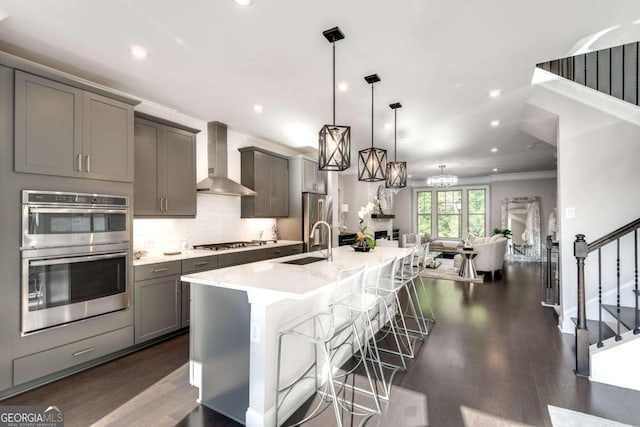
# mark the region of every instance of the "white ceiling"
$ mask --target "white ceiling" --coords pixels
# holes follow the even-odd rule
[[[352,165],[358,150],[371,144],[370,89],[362,77],[376,72],[381,78],[375,94],[375,146],[389,149],[393,158],[393,132],[383,125],[393,122],[392,102],[402,102],[403,108],[398,111],[398,160],[407,160],[409,172],[415,178],[438,173],[437,164],[447,164],[447,171],[462,176],[490,175],[494,167],[505,173],[555,169],[554,147],[520,130],[520,123],[535,63],[561,57],[576,51],[631,41],[640,18],[640,3],[636,0],[541,0],[534,2],[519,0],[321,0],[256,0],[252,6],[243,8],[228,0],[0,0],[0,8],[9,16],[0,22],[0,49],[58,68],[180,111],[202,120],[220,120],[235,129],[295,147],[317,146],[317,131],[331,120],[331,46],[322,35],[323,30],[339,25],[347,38],[337,43],[337,80],[349,82],[349,91],[337,93],[337,124],[352,126]],[[134,60],[126,50],[131,43],[147,47],[152,55],[144,61]],[[487,95],[491,89],[502,89],[501,97],[493,99]],[[254,103],[265,106],[260,116],[253,112]],[[490,127],[491,120],[500,120],[500,126]]]

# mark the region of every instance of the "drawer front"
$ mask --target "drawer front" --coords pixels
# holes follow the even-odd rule
[[[143,280],[173,275],[180,274],[182,270],[181,265],[181,261],[169,261],[171,262],[158,263],[139,266],[136,266],[134,270],[135,281]]]
[[[218,258],[217,254],[212,256],[201,257],[195,258],[182,260],[182,275],[187,274],[210,270],[218,268]]]
[[[14,386],[54,373],[109,354],[122,349],[132,346],[134,334],[133,325],[118,330],[44,351],[13,360]]]
[[[269,259],[287,256],[298,254],[302,253],[302,244],[295,244],[297,245],[292,245],[273,248],[269,248]]]
[[[267,259],[267,249],[256,249],[254,250],[248,250],[246,251],[222,254],[219,257],[219,268],[227,267],[260,261]]]

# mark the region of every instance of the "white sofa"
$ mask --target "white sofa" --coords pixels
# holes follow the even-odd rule
[[[498,234],[491,237],[483,238],[476,237],[471,239],[472,246],[478,253],[474,259],[474,264],[477,271],[487,272],[491,272],[493,281],[494,277],[495,271],[502,270],[503,266],[507,243],[508,239],[499,234]]]

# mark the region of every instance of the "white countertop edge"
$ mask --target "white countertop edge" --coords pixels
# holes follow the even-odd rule
[[[261,245],[215,251],[209,250],[197,250],[191,249],[175,255],[157,255],[145,256],[139,259],[133,261],[132,266],[138,266],[174,261],[180,261],[186,259],[196,258],[229,253],[239,252],[262,249],[273,247],[289,246],[304,243],[301,241],[280,240],[276,243],[272,242]]]
[[[300,254],[236,266],[185,275],[181,276],[181,280],[199,285],[209,286],[241,291],[248,293],[249,302],[264,305],[283,299],[303,300],[324,292],[328,287],[333,285],[339,271],[345,268],[351,268],[366,262],[368,257],[381,262],[380,257],[386,258],[390,256],[404,256],[410,251],[405,248],[380,248],[380,253],[370,255],[354,252],[348,247],[334,248],[334,262],[330,263],[327,272],[327,264],[322,262],[303,265],[286,265],[283,261],[311,256],[321,255],[322,251]],[[269,286],[268,278],[276,281],[276,286]],[[288,280],[288,276],[297,278],[299,282]],[[269,265],[269,268],[260,268]]]

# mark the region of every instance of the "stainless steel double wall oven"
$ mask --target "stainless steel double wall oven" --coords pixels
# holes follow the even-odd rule
[[[22,271],[22,315],[21,330],[23,334],[127,308],[129,303],[129,275],[131,264],[130,225],[130,208],[127,196],[25,190],[22,193],[22,245],[21,249]]]

